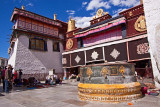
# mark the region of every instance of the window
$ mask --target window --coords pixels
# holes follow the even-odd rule
[[[29,40],[30,44],[29,42],[29,49],[41,50],[42,51],[47,51],[47,44],[45,40],[37,38],[33,38]]]
[[[59,43],[60,42],[54,41],[53,44],[53,51],[57,51],[60,52]]]

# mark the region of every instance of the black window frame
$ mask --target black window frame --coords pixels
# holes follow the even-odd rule
[[[37,38],[30,38],[29,41],[29,49],[43,51],[47,51],[47,41],[43,40],[45,39]],[[38,48],[37,45],[38,44],[36,44],[39,39],[39,45],[41,45],[40,41],[41,42],[43,42],[43,50],[42,47],[39,46]],[[34,40],[34,47],[32,47],[32,43]]]
[[[58,41],[53,41],[53,46],[52,44],[53,50],[53,51],[58,52],[60,52],[60,42]],[[56,45],[56,50],[54,47],[55,43]]]

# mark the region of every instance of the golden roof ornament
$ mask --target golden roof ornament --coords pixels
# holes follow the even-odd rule
[[[97,12],[97,16],[100,17],[103,15],[103,9],[99,9]]]
[[[140,4],[143,4],[143,0],[140,0]]]
[[[91,19],[96,19],[96,16],[95,16]]]
[[[54,14],[54,20],[56,20],[56,14]]]
[[[22,4],[21,9],[25,10],[25,6],[23,5]]]
[[[104,12],[105,15],[110,14],[108,12]]]
[[[75,21],[76,20],[72,19],[72,16],[68,22],[68,31],[67,29],[68,32],[74,30],[75,30]]]

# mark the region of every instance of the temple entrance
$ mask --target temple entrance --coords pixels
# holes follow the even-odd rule
[[[79,67],[75,67],[73,68],[67,68],[67,78],[69,79],[70,78],[75,79],[76,77],[79,73]]]
[[[146,78],[153,78],[153,73],[151,64],[151,60],[149,58],[148,60],[136,61],[132,63],[135,63],[135,70],[137,73],[137,77],[138,75],[139,79]]]

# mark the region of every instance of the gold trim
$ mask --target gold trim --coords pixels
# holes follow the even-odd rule
[[[139,93],[139,92],[141,88],[142,87],[134,87],[130,88],[116,89],[88,89],[80,88],[79,86],[78,90],[79,92],[89,94],[98,94],[113,95],[127,95],[132,94]]]
[[[142,85],[138,82],[131,82],[133,83],[123,84],[87,84],[79,83],[78,86],[79,88],[90,89],[121,89],[128,88],[139,87]]]
[[[122,84],[87,84],[79,83],[78,86],[78,92],[80,100],[88,101],[92,101],[109,102],[119,102],[132,100],[140,98],[142,95],[140,91],[141,87],[141,86],[139,82],[132,82],[134,83]]]
[[[106,102],[117,103],[121,102],[134,100],[142,97],[142,94],[141,93],[130,95],[114,96],[116,95],[88,95],[90,94],[86,95],[88,94],[78,93],[80,100],[87,101],[93,101]]]

